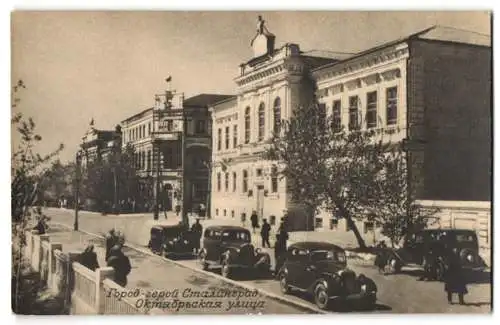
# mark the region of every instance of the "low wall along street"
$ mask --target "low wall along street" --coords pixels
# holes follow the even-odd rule
[[[36,231],[27,231],[25,253],[27,261],[34,270],[40,273],[41,279],[53,295],[62,299],[71,306],[71,314],[82,315],[113,314],[166,314],[163,310],[152,308],[143,308],[136,301],[139,296],[136,291],[123,288],[111,280],[114,270],[109,267],[98,268],[94,272],[75,261],[79,253],[69,252],[64,252],[61,243],[50,243],[50,235],[38,235]]]

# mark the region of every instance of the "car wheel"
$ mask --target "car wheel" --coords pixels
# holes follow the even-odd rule
[[[393,257],[389,259],[388,264],[390,273],[394,274],[402,272],[401,271],[402,266],[401,263],[395,258]]]
[[[444,278],[445,271],[445,267],[443,263],[439,262],[436,264],[434,278],[438,281],[442,281]]]
[[[329,305],[329,296],[326,288],[324,284],[321,283],[317,285],[316,286],[314,290],[314,301],[315,303],[319,308],[323,310],[328,309]]]
[[[286,275],[283,273],[282,273],[279,278],[281,292],[285,294],[289,294],[291,292],[290,287],[286,278]]]
[[[199,255],[199,262],[201,266],[202,270],[207,270],[208,268],[208,263],[206,261],[206,253],[205,251],[201,251]]]
[[[221,268],[221,275],[226,278],[230,278],[231,274],[231,270],[229,265],[228,265],[227,261],[224,260],[222,263]]]

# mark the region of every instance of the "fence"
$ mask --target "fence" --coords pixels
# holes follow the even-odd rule
[[[79,253],[73,252],[63,252],[62,244],[50,242],[50,235],[40,235],[35,231],[26,231],[26,246],[24,250],[26,259],[35,272],[39,272],[42,281],[53,295],[62,299],[66,304],[70,304],[71,314],[82,314],[86,315],[107,314],[165,314],[159,310],[148,310],[136,307],[136,302],[138,298],[122,297],[124,293],[132,292],[120,286],[111,280],[114,273],[113,269],[109,267],[98,268],[95,272],[87,268],[76,261]]]

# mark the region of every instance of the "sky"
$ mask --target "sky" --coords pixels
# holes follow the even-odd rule
[[[234,79],[240,70],[238,65],[252,57],[250,42],[255,35],[257,15],[262,15],[270,32],[275,33],[278,46],[289,42],[299,44],[302,51],[323,50],[342,52],[356,52],[402,37],[437,24],[490,35],[490,17],[487,11],[465,12],[367,12],[331,11],[303,12],[291,11],[269,12],[188,12],[106,11],[96,12],[14,11],[11,16],[11,81],[23,80],[27,87],[20,94],[21,103],[12,113],[20,112],[34,118],[43,140],[36,150],[46,154],[62,143],[67,147],[59,154],[62,161],[72,160],[92,118],[97,129],[111,129],[125,118],[154,105],[154,94],[163,92],[166,87],[165,78],[172,75],[172,88],[184,93],[186,98],[201,93],[235,94],[236,89]],[[12,141],[17,135],[12,132]]]

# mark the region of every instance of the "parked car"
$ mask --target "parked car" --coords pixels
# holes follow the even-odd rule
[[[345,250],[336,245],[323,242],[300,242],[291,245],[287,250],[284,263],[279,271],[278,276],[280,283],[281,291],[286,294],[296,290],[312,295],[315,303],[320,309],[328,309],[334,301],[349,302],[368,308],[373,308],[376,302],[377,287],[374,281],[361,274],[357,277],[355,272],[347,268]]]
[[[150,240],[148,245],[153,253],[167,257],[184,257],[193,256],[194,243],[192,233],[182,225],[170,225],[168,226],[158,225],[152,227]]]
[[[479,248],[477,236],[474,230],[452,229],[426,229],[406,236],[404,240],[401,248],[391,251],[388,263],[392,272],[396,273],[400,272],[403,266],[410,265],[415,265],[425,267],[427,264],[432,263],[433,277],[437,280],[442,280],[447,267],[450,254],[457,254],[463,268],[470,270],[480,269],[484,267],[484,263],[479,255]],[[429,261],[430,253],[434,257]]]
[[[200,251],[199,256],[199,261],[203,269],[214,268],[221,268],[221,272],[222,276],[229,278],[237,271],[253,272],[259,275],[269,274],[271,261],[269,254],[262,252],[260,248],[255,249],[251,242],[251,235],[249,231],[243,227],[233,226],[212,226],[205,229],[203,240],[203,247]]]

